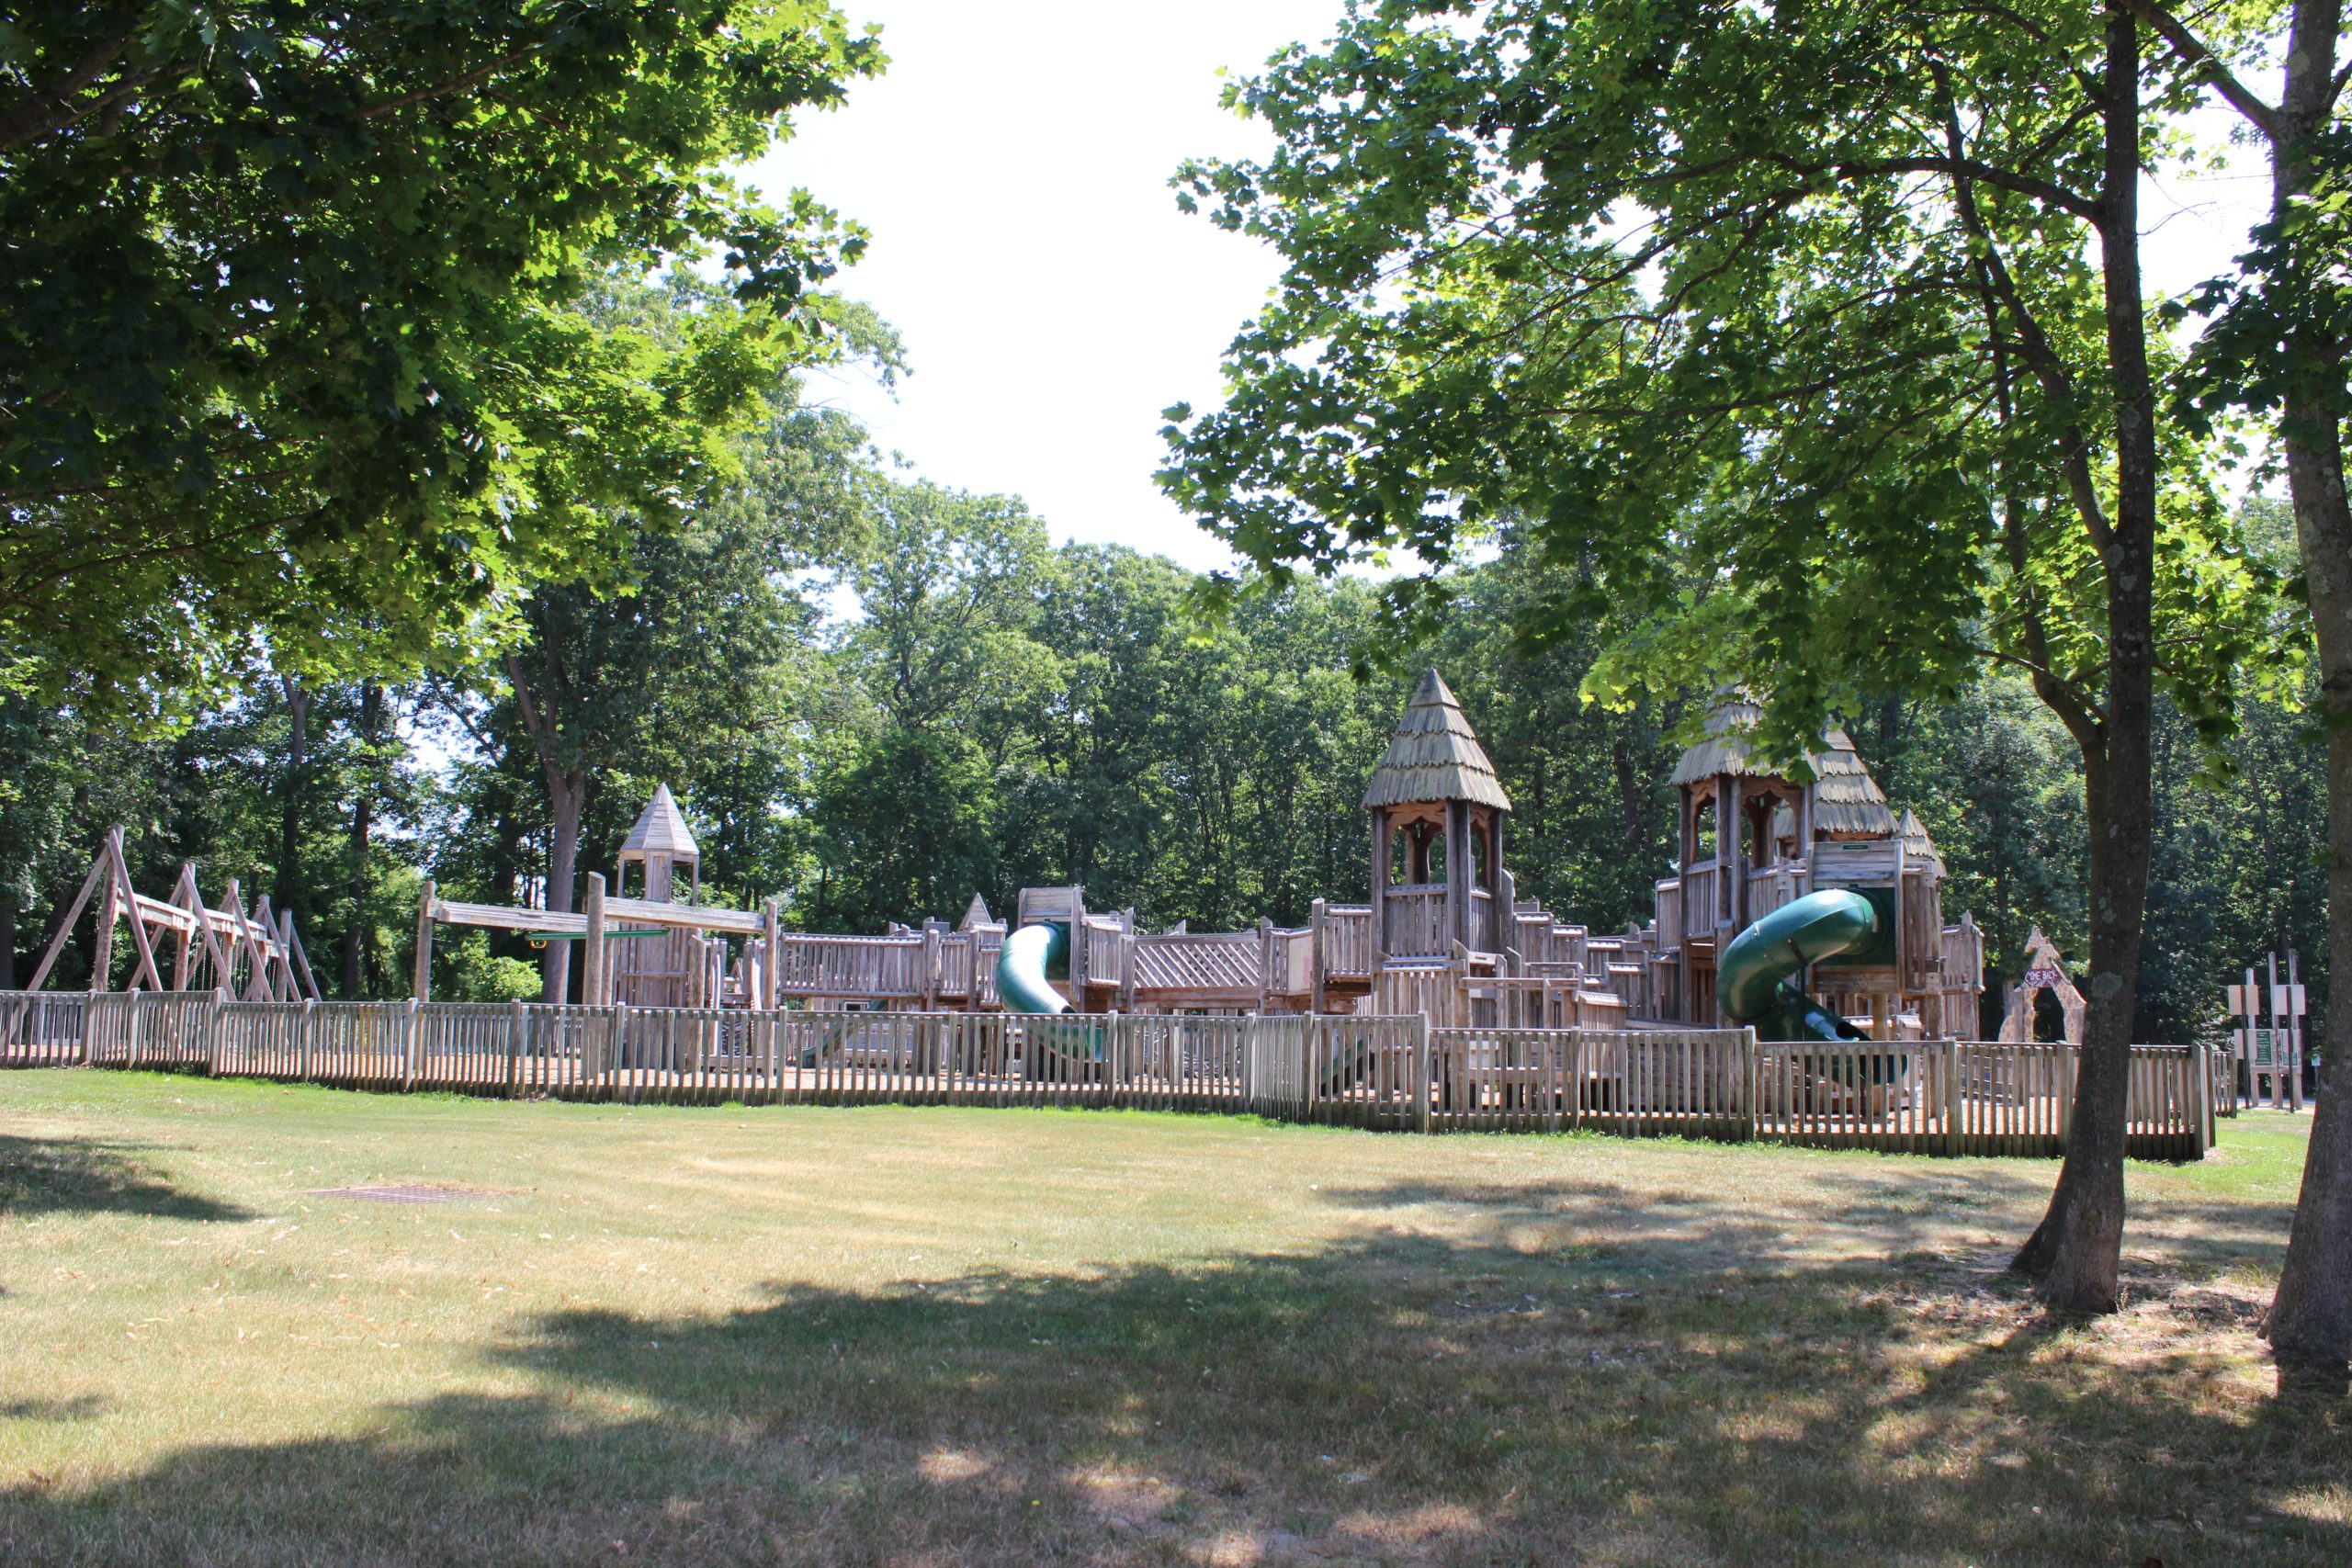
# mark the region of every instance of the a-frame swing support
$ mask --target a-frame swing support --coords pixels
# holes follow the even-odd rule
[[[42,989],[67,940],[96,896],[98,902],[92,950],[91,992],[107,991],[111,986],[115,926],[127,920],[138,955],[130,978],[132,988],[187,990],[199,971],[211,982],[206,988],[231,989],[243,1000],[320,1000],[320,993],[289,912],[272,913],[265,897],[248,912],[232,877],[219,908],[208,908],[200,898],[192,864],[184,864],[170,899],[155,899],[138,892],[130,874],[122,828],[109,829],[104,844],[56,927],[26,988]],[[172,934],[173,975],[167,986],[156,951],[164,931]],[[247,978],[239,987],[235,973],[242,957]]]

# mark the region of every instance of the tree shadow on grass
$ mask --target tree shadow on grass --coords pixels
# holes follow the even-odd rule
[[[176,1187],[145,1156],[145,1145],[105,1143],[82,1138],[46,1138],[0,1134],[0,1217],[22,1217],[46,1213],[121,1213],[164,1218],[208,1221],[244,1221],[257,1216],[243,1208],[192,1193]]]
[[[985,1271],[854,1292],[792,1285],[723,1314],[656,1316],[583,1307],[543,1315],[483,1357],[526,1394],[453,1394],[399,1408],[376,1433],[292,1444],[196,1448],[131,1478],[71,1495],[24,1483],[0,1493],[0,1558],[29,1564],[75,1561],[953,1563],[1404,1562],[2233,1562],[2233,1568],[2352,1560],[2346,1412],[2245,1399],[2225,1348],[2205,1340],[2049,1324],[1999,1275],[1960,1264],[1930,1206],[1867,1221],[1897,1261],[1818,1258],[1783,1225],[1736,1212],[1572,1184],[1532,1190],[1417,1183],[1333,1195],[1387,1216],[1338,1245],[1055,1277]],[[1455,1211],[1417,1229],[1416,1210]]]

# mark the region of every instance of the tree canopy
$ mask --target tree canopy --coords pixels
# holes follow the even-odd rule
[[[104,0],[15,12],[0,34],[0,679],[80,699],[165,709],[198,701],[256,662],[339,670],[411,666],[533,580],[597,575],[602,519],[623,505],[657,525],[678,513],[714,457],[712,443],[820,327],[793,304],[863,239],[805,192],[768,205],[723,173],[883,63],[877,46],[814,0],[505,0],[487,5],[439,0]],[[711,256],[752,310],[716,314],[666,343],[586,314],[582,299],[603,276],[673,254]]]

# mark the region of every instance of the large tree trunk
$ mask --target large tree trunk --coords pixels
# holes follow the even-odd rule
[[[356,728],[363,757],[346,838],[346,892],[352,908],[342,939],[340,990],[346,998],[358,999],[364,987],[367,942],[366,899],[369,880],[373,809],[375,802],[374,748],[378,740],[383,706],[382,687],[371,678],[361,683]]]
[[[2288,466],[2322,670],[2322,706],[2326,727],[2329,839],[2328,897],[2329,979],[2321,1040],[2324,1071],[2318,1096],[2301,1191],[2278,1285],[2264,1330],[2283,1371],[2340,1374],[2352,1357],[2352,515],[2347,514],[2340,446],[2329,417],[2310,422],[2326,427],[2324,439],[2314,429],[2290,445]],[[2291,423],[2299,412],[2291,402],[2286,415]]]
[[[2138,23],[2120,9],[2110,12],[2108,24],[2101,235],[2107,347],[2117,410],[2115,513],[2098,542],[2109,606],[2108,699],[2098,744],[2085,748],[2086,816],[2089,828],[2090,1003],[2066,1152],[2049,1210],[2012,1266],[2040,1277],[2042,1300],[2060,1311],[2103,1313],[2117,1309],[2124,1203],[2123,1165],[2129,1065],[2153,829],[2151,780],[2154,680],[2153,581],[2157,469],[2154,395],[2147,367],[2137,219],[2140,143]]]
[[[2320,385],[2291,387],[2282,408],[2281,434],[2322,675],[2321,702],[2327,737],[2329,982],[2321,1039],[2326,1069],[2318,1096],[2301,1191],[2278,1289],[2264,1327],[2284,1378],[2318,1374],[2339,1386],[2352,1354],[2352,513],[2346,510],[2341,432]],[[2273,144],[2274,214],[2311,189],[2313,175],[2305,140],[2331,113],[2341,21],[2339,0],[2300,0],[2292,18],[2287,82]],[[2287,347],[2286,363],[2312,366],[2339,390],[2344,378],[2341,346],[2300,340]]]
[[[288,707],[288,735],[287,762],[281,792],[277,861],[272,888],[272,904],[280,914],[296,909],[302,796],[307,779],[307,724],[313,696],[298,677],[290,674],[280,677]]]
[[[549,791],[552,828],[546,906],[550,911],[568,912],[573,908],[578,852],[587,779],[584,769],[564,769],[550,762],[544,768]],[[571,942],[552,940],[547,945],[543,969],[543,1001],[560,1004],[569,998]]]

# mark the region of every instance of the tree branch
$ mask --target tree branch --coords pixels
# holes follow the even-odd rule
[[[0,114],[0,151],[69,125],[99,105],[72,106],[70,100],[87,87],[131,46],[134,35],[125,34],[101,42],[63,75]],[[141,74],[130,79],[131,85],[146,78]]]
[[[2209,46],[2155,0],[2115,0],[2165,39],[2192,72],[2209,81],[2218,93],[2272,141],[2283,140],[2286,125],[2279,110],[2261,98],[2235,76]]]

